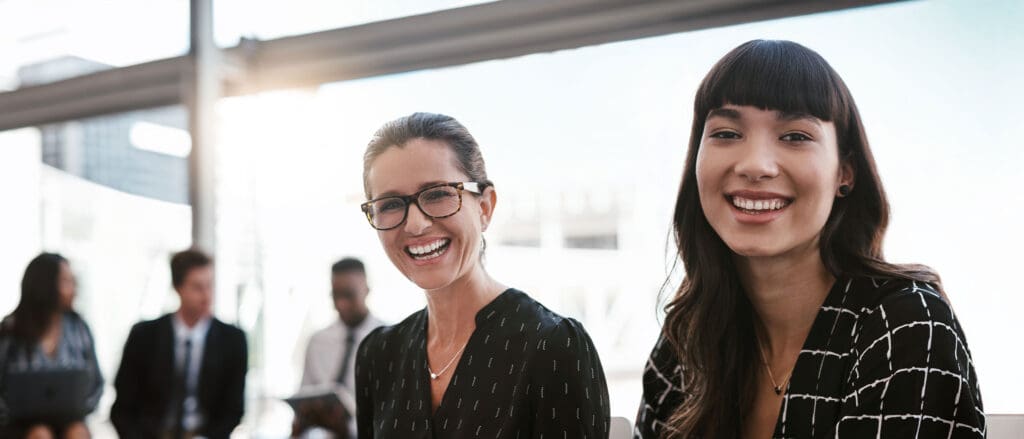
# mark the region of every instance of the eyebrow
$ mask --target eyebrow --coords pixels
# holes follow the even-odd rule
[[[818,118],[806,112],[792,112],[776,111],[776,120],[783,122],[787,122],[799,120],[806,120],[817,125],[821,125],[821,120]],[[735,121],[743,120],[741,114],[738,110],[727,108],[717,108],[710,111],[707,118],[718,117],[724,118]]]
[[[717,108],[710,111],[707,117],[709,119],[715,117],[720,117],[728,119],[737,121],[742,119],[739,111],[737,110],[725,108]]]
[[[779,111],[777,116],[777,120],[786,122],[800,120],[806,120],[813,123],[817,125],[821,125],[821,120],[818,118],[808,113],[802,112],[785,112]]]
[[[417,192],[429,187],[434,186],[445,184],[447,183],[447,181],[438,180],[434,181],[426,182],[420,185],[416,191]],[[377,199],[387,197],[399,196],[403,196],[406,194],[402,194],[396,191],[388,191],[380,194],[374,199]]]

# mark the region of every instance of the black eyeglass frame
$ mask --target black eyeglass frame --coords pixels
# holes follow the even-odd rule
[[[407,195],[392,195],[369,200],[361,204],[360,207],[372,228],[379,230],[390,230],[401,226],[407,219],[410,206],[415,204],[419,211],[428,218],[437,219],[441,219],[453,216],[461,211],[462,203],[462,192],[465,191],[480,195],[492,184],[472,181],[466,182],[453,182],[434,185],[425,188],[413,194]],[[442,187],[452,187],[456,189],[459,199],[459,206],[455,211],[449,214],[441,216],[434,216],[429,214],[419,205],[418,198],[422,193]],[[371,212],[371,204],[386,199],[401,199],[404,203],[405,207],[402,219],[396,225],[386,228],[379,228],[374,224]]]

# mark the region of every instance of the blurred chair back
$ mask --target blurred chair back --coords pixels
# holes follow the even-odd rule
[[[632,436],[632,426],[629,421],[629,420],[623,417],[612,417],[610,423],[610,430],[609,439],[630,439]]]
[[[1024,414],[986,414],[987,432],[988,439],[1015,439],[1024,438]]]

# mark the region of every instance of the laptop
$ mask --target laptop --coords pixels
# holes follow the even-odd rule
[[[10,419],[27,419],[63,422],[82,418],[87,414],[86,399],[93,381],[91,374],[84,370],[52,370],[8,372],[4,378],[4,399],[8,406]]]

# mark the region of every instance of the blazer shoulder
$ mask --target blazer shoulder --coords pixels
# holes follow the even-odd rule
[[[219,320],[220,319],[213,318],[211,322],[211,327],[216,326],[221,333],[225,334],[229,338],[235,340],[240,340],[244,343],[246,338],[245,333],[242,329],[232,324],[229,324]]]
[[[150,334],[160,329],[162,325],[171,325],[170,318],[170,314],[167,314],[154,319],[141,321],[134,324],[131,330],[132,333],[143,334]]]

